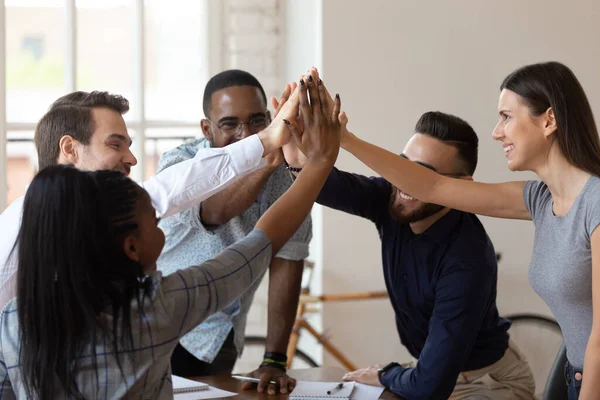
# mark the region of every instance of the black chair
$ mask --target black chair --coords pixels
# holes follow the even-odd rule
[[[543,398],[545,400],[568,400],[568,388],[565,379],[565,365],[567,360],[566,355],[566,349],[563,343],[554,362],[549,374],[544,391]]]

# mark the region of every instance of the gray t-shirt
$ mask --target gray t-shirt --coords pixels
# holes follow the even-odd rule
[[[576,368],[583,368],[584,356],[592,325],[592,271],[591,234],[600,223],[600,178],[590,177],[568,213],[563,216],[555,216],[552,210],[553,203],[550,191],[546,184],[540,181],[528,181],[525,185],[523,194],[525,203],[535,225],[535,236],[533,252],[529,272],[529,280],[531,285],[541,298],[547,303],[562,329],[569,361]]]

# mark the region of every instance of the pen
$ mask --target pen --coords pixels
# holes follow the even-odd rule
[[[327,395],[330,395],[335,392],[343,388],[343,383],[338,383],[332,390],[328,390],[327,393]]]
[[[241,375],[231,375],[232,378],[244,381],[248,381],[258,383],[260,382],[260,379]],[[276,383],[278,382],[270,380],[272,381],[269,381],[270,384],[278,384]]]

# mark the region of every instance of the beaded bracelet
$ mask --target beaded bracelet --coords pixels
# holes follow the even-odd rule
[[[285,164],[286,169],[290,171],[291,172],[301,172],[302,170],[302,168],[292,167],[286,161]]]

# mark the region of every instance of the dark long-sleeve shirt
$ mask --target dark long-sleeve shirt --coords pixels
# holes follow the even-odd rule
[[[477,217],[471,214],[452,210],[421,234],[414,234],[409,225],[395,221],[389,214],[389,201],[392,190],[391,184],[381,178],[370,178],[340,171],[334,168],[317,200],[319,204],[369,219],[376,225],[382,244],[382,256],[385,282],[396,317],[396,326],[402,343],[418,361],[416,368],[394,367],[382,376],[382,383],[396,394],[411,399],[446,399],[453,391],[459,372],[479,369],[497,362],[504,354],[508,346],[508,329],[511,323],[499,317],[496,304],[497,265],[494,247]]]

